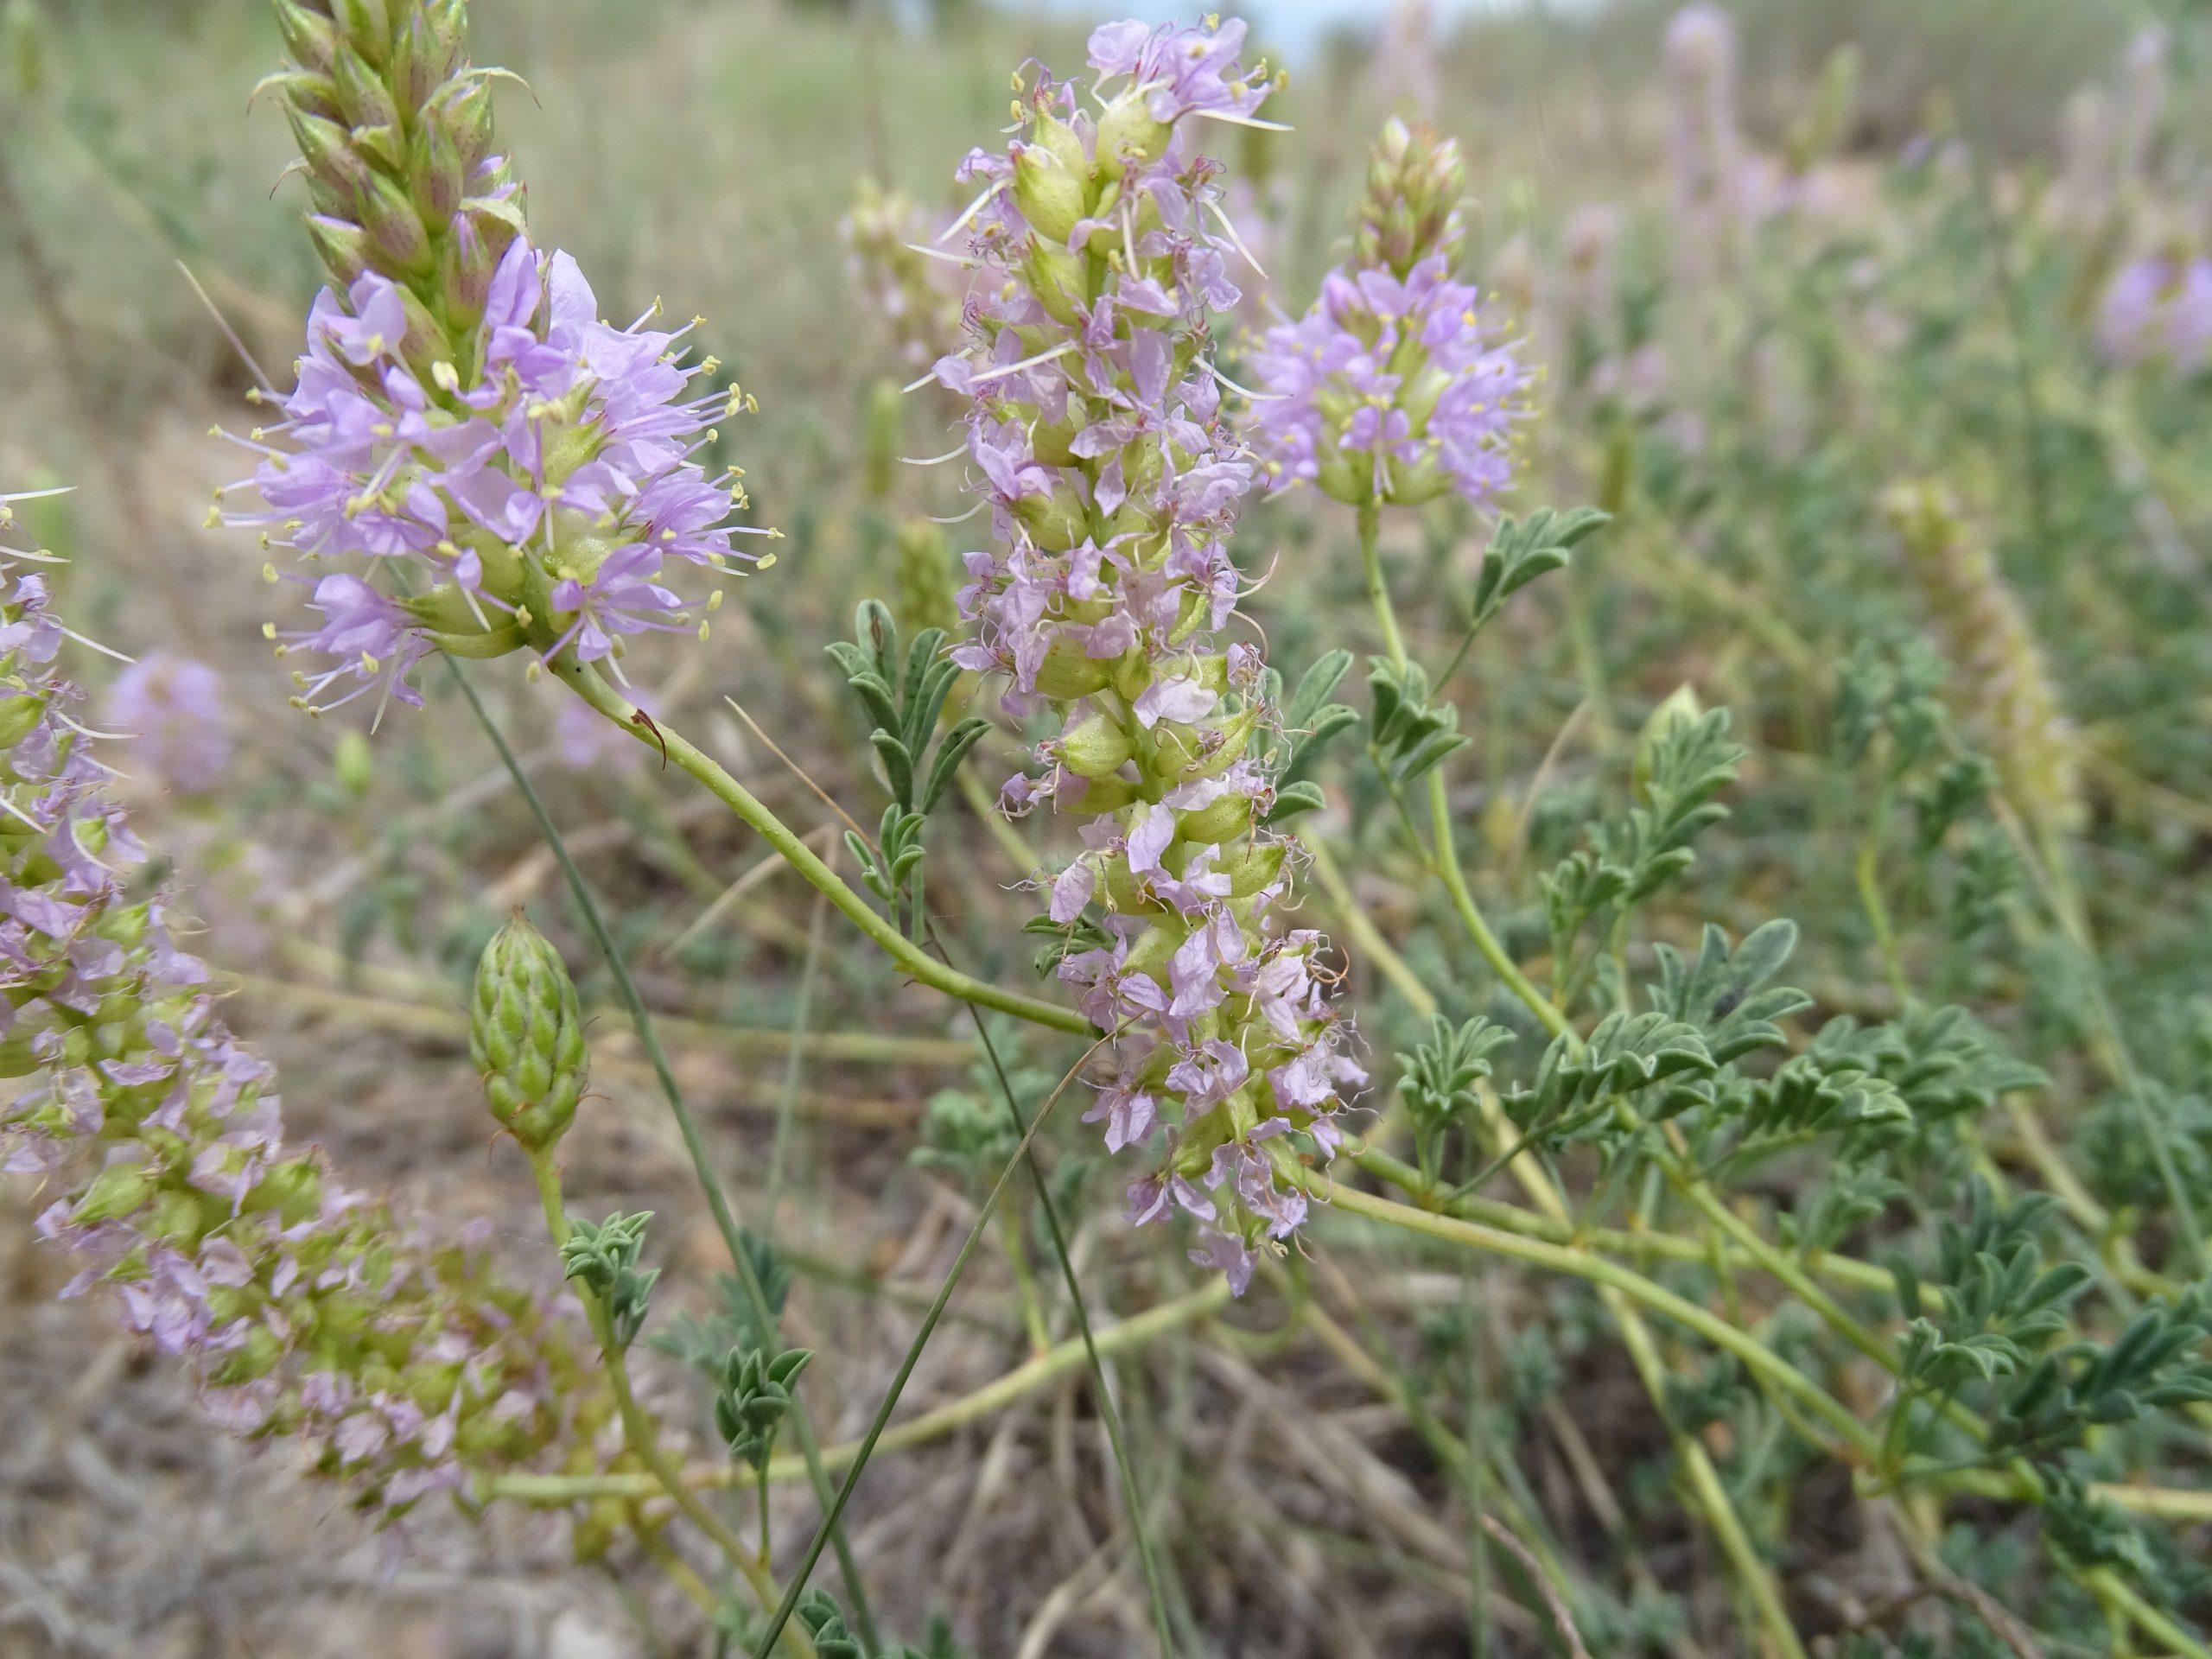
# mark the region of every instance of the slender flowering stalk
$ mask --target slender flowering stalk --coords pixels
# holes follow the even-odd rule
[[[1241,1293],[1256,1260],[1304,1219],[1306,1198],[1275,1184],[1267,1143],[1296,1131],[1332,1154],[1346,1092],[1363,1083],[1345,1023],[1328,1001],[1319,936],[1281,925],[1290,893],[1289,842],[1262,827],[1274,791],[1257,747],[1275,721],[1257,649],[1217,643],[1235,612],[1239,579],[1224,543],[1255,471],[1222,418],[1206,316],[1238,300],[1216,163],[1196,150],[1198,119],[1251,120],[1268,87],[1239,64],[1240,22],[1158,30],[1131,21],[1098,29],[1090,40],[1095,107],[1041,71],[1017,102],[1018,136],[1003,153],[971,153],[962,175],[982,186],[967,243],[983,269],[968,301],[972,348],[938,364],[939,381],[971,398],[966,443],[1001,548],[969,554],[961,604],[976,634],[955,652],[963,667],[1007,673],[1009,710],[1051,710],[1060,724],[1002,798],[1017,812],[1043,802],[1081,819],[1082,853],[1041,885],[1067,948],[1058,971],[1096,1025],[1116,1034],[1092,1111],[1111,1149],[1160,1147],[1153,1168],[1129,1188],[1129,1215],[1141,1224],[1184,1210],[1205,1228],[1194,1260],[1223,1268]]]
[[[717,418],[748,407],[741,391],[695,393],[717,365],[683,361],[683,334],[649,327],[659,307],[623,328],[601,320],[594,292],[572,257],[531,246],[508,160],[492,151],[487,75],[467,64],[460,0],[325,8],[284,0],[276,7],[296,66],[275,79],[299,139],[315,212],[307,222],[337,284],[317,297],[284,417],[245,441],[263,457],[248,485],[259,505],[218,515],[317,565],[342,566],[308,580],[318,626],[267,632],[283,655],[304,651],[326,660],[297,676],[300,705],[316,713],[368,692],[420,705],[407,671],[433,649],[484,658],[524,649],[590,662],[620,656],[626,635],[707,628],[664,578],[671,560],[718,571],[758,556],[738,550],[737,536],[768,534],[725,522],[747,497],[734,472],[711,480],[695,459]]]
[[[1909,564],[1954,671],[1953,697],[1960,712],[1994,757],[2012,803],[2044,836],[2078,830],[2082,815],[2075,733],[2031,624],[1986,545],[1972,533],[1956,499],[1938,483],[1918,481],[1895,485],[1884,497],[1883,508],[1898,533]]]
[[[921,208],[902,192],[884,189],[872,180],[862,179],[839,229],[848,248],[847,274],[869,309],[886,321],[902,363],[925,367],[957,345],[962,324],[959,300],[961,268],[952,257],[927,250],[933,232]]]
[[[1735,25],[1728,12],[1712,0],[1694,0],[1671,19],[1662,41],[1668,92],[1669,156],[1676,207],[1675,245],[1685,276],[1692,278],[1732,269],[1740,252],[1747,176],[1736,104],[1737,44]]]
[[[1460,210],[1465,169],[1456,142],[1391,118],[1371,153],[1367,191],[1356,212],[1355,259],[1330,271],[1315,303],[1300,321],[1268,329],[1251,360],[1262,393],[1251,410],[1251,441],[1273,489],[1306,480],[1346,505],[1420,504],[1452,491],[1478,504],[1493,499],[1510,477],[1510,440],[1533,377],[1478,317],[1478,292],[1451,275],[1465,240]]]
[[[590,1445],[610,1410],[580,1370],[569,1326],[534,1294],[502,1281],[470,1228],[454,1243],[430,1243],[402,1228],[386,1205],[338,1187],[318,1153],[286,1142],[272,1069],[234,1039],[216,1012],[207,969],[173,942],[165,895],[140,896],[133,879],[145,855],[112,798],[86,728],[71,713],[82,694],[52,665],[62,633],[40,579],[10,553],[0,564],[0,1056],[15,1086],[0,1115],[0,1167],[39,1176],[55,1195],[39,1214],[38,1232],[80,1264],[64,1295],[109,1287],[130,1328],[191,1364],[206,1408],[235,1433],[300,1440],[315,1473],[346,1481],[362,1506],[393,1518],[430,1493],[459,1490],[474,1477],[532,1466],[598,1469]]]
[[[1436,71],[1437,49],[1433,0],[1396,0],[1382,29],[1374,60],[1374,77],[1377,92],[1384,104],[1424,120],[1433,120],[1439,100]]]

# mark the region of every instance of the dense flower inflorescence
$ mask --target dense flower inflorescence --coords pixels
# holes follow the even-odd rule
[[[1007,707],[1058,714],[1059,731],[1039,748],[1042,774],[1012,779],[1004,798],[1016,811],[1042,802],[1081,818],[1082,852],[1044,885],[1052,920],[1067,931],[1059,975],[1114,1042],[1093,1110],[1110,1147],[1163,1146],[1159,1162],[1130,1188],[1131,1218],[1149,1223],[1180,1207],[1205,1228],[1195,1260],[1223,1268],[1241,1292],[1262,1249],[1303,1220],[1304,1196],[1275,1182],[1271,1145],[1294,1130],[1331,1152],[1345,1092],[1363,1081],[1327,991],[1319,936],[1280,925],[1289,893],[1288,842],[1262,828],[1274,790],[1261,750],[1276,720],[1258,650],[1217,643],[1236,607],[1238,575],[1224,544],[1255,471],[1222,418],[1206,316],[1238,300],[1216,163],[1197,152],[1191,117],[1249,119],[1268,87],[1236,61],[1243,28],[1234,22],[1181,30],[1116,23],[1091,35],[1090,64],[1100,77],[1095,114],[1065,85],[1040,73],[1017,105],[1020,134],[1004,153],[971,153],[962,173],[986,188],[971,216],[970,351],[940,361],[937,378],[971,398],[966,442],[1001,550],[970,553],[961,607],[977,631],[955,654],[964,667],[1008,674]]]
[[[111,686],[102,710],[105,722],[130,737],[133,753],[168,787],[187,795],[205,792],[219,782],[230,766],[232,750],[220,674],[208,664],[166,652],[153,652],[124,668]]]
[[[1459,205],[1465,175],[1456,143],[1393,119],[1386,124],[1370,162],[1368,192],[1357,212],[1355,260],[1328,273],[1317,302],[1300,321],[1268,329],[1251,360],[1263,395],[1254,402],[1252,442],[1274,488],[1305,480],[1347,505],[1419,504],[1451,491],[1477,503],[1492,500],[1510,477],[1510,437],[1531,376],[1479,317],[1478,291],[1451,275],[1464,238]]]
[[[404,1235],[385,1205],[337,1187],[316,1153],[286,1144],[271,1068],[233,1039],[216,1011],[207,969],[173,943],[162,897],[136,894],[131,878],[142,857],[72,709],[80,695],[53,666],[61,634],[40,577],[0,560],[0,1052],[14,1090],[0,1113],[0,1166],[60,1191],[39,1215],[38,1230],[81,1264],[66,1294],[107,1285],[130,1327],[193,1365],[207,1408],[234,1433],[299,1438],[318,1472],[352,1482],[365,1504],[391,1513],[482,1471],[539,1458],[604,1414],[578,1382],[569,1332],[535,1296],[501,1282],[476,1241],[429,1246]]]
[[[2171,254],[2137,259],[2120,269],[2105,293],[2099,320],[2098,346],[2109,360],[2125,364],[2161,363],[2184,373],[2200,371],[2212,359],[2212,258]]]
[[[746,500],[734,474],[710,479],[694,458],[717,419],[746,407],[741,392],[696,393],[715,361],[683,362],[681,329],[608,324],[575,260],[531,247],[506,158],[492,153],[485,78],[462,58],[460,8],[448,0],[423,0],[383,18],[383,8],[279,6],[298,66],[280,78],[318,211],[308,222],[338,283],[316,300],[283,421],[253,434],[259,507],[227,515],[312,563],[346,562],[311,582],[320,626],[270,635],[328,661],[297,677],[303,707],[330,708],[369,690],[419,704],[406,672],[433,648],[485,657],[526,648],[588,662],[619,655],[623,635],[705,626],[664,578],[672,561],[720,570],[741,559],[729,513]]]

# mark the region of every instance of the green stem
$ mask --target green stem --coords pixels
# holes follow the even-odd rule
[[[1098,1038],[1061,1082],[1032,1120],[1021,1141],[995,1180],[907,1350],[869,1427],[856,1449],[852,1465],[753,1650],[753,1659],[765,1659],[787,1625],[829,1537],[836,1532],[855,1486],[884,1432],[913,1370],[944,1313],[1017,1167],[1026,1160],[1032,1142],[1062,1094],[1092,1054],[1113,1037],[1110,1033]],[[1086,1332],[1083,1351],[1095,1364],[1096,1351]]]
[[[1451,1243],[1580,1278],[1618,1292],[1629,1300],[1680,1325],[1738,1358],[1751,1372],[1803,1405],[1833,1431],[1844,1448],[1864,1463],[1873,1463],[1878,1448],[1873,1437],[1851,1410],[1754,1337],[1640,1274],[1583,1248],[1556,1244],[1414,1208],[1347,1186],[1333,1185],[1325,1176],[1301,1166],[1288,1151],[1276,1151],[1273,1156],[1278,1175],[1341,1211]]]
[[[1859,844],[1854,862],[1854,873],[1859,895],[1884,962],[1886,977],[1901,1006],[1910,1002],[1910,991],[1900,947],[1880,886],[1879,855],[1887,821],[1891,787],[1886,778],[1878,793],[1866,830]]]
[[[751,1586],[764,1609],[775,1605],[779,1590],[765,1565],[698,1497],[662,1446],[655,1427],[636,1400],[622,1347],[615,1339],[605,1309],[596,1296],[579,1284],[576,1290],[601,1351],[605,1371],[617,1405],[626,1446],[649,1469],[658,1490],[671,1499],[681,1512],[703,1532]],[[560,1181],[550,1149],[531,1149],[530,1162],[548,1230],[556,1249],[566,1245],[570,1235]],[[813,1659],[813,1646],[802,1630],[793,1627],[785,1631],[791,1650],[801,1659]]]
[[[1025,1329],[1029,1338],[1033,1356],[1050,1350],[1052,1344],[1018,1215],[1010,1206],[1001,1214],[1001,1228],[1003,1244],[1013,1274]]]
[[[1395,614],[1379,554],[1379,505],[1370,500],[1357,506],[1357,535],[1369,601],[1383,635],[1387,652],[1394,667],[1402,675],[1410,662]]]
[[[1552,1035],[1573,1038],[1572,1028],[1563,1014],[1527,978],[1491,931],[1467,886],[1456,851],[1448,796],[1440,771],[1432,770],[1427,777],[1433,832],[1436,845],[1430,860],[1479,952],[1501,980],[1532,1011]],[[1379,553],[1379,507],[1370,502],[1358,507],[1357,531],[1368,595],[1393,666],[1402,674],[1410,662],[1395,613]]]
[[[646,716],[593,671],[566,652],[549,667],[593,708],[653,753],[661,753],[727,805],[915,980],[960,999],[1051,1028],[1082,1036],[1095,1034],[1090,1021],[1075,1010],[1006,989],[951,969],[906,937],[830,868],[797,834],[717,763],[671,728]]]
[[[1806,1659],[1806,1652],[1783,1605],[1769,1566],[1758,1553],[1708,1453],[1694,1438],[1669,1421],[1667,1430],[1694,1497],[1753,1605],[1774,1649],[1789,1659]],[[1648,1395],[1657,1403],[1665,1400],[1669,1374],[1649,1327],[1638,1318],[1618,1320],[1624,1344]],[[1617,1287],[1601,1287],[1601,1295],[1617,1302],[1624,1294]]]
[[[1071,1337],[971,1393],[883,1432],[874,1446],[878,1452],[906,1449],[934,1440],[988,1417],[1085,1364],[1087,1357],[1080,1338]],[[1096,1352],[1107,1357],[1139,1349],[1161,1335],[1217,1313],[1230,1300],[1226,1280],[1217,1275],[1198,1289],[1096,1332]],[[480,1488],[484,1497],[542,1504],[556,1504],[595,1498],[650,1496],[658,1489],[648,1478],[632,1474],[580,1476],[516,1474],[492,1478]],[[737,1478],[733,1467],[724,1460],[694,1465],[684,1472],[685,1483],[696,1488],[729,1485]],[[822,1459],[831,1469],[847,1468],[858,1457],[863,1442],[853,1441],[823,1447]],[[795,1481],[805,1473],[798,1459],[779,1457],[771,1460],[767,1471],[771,1482]]]
[[[1370,1146],[1350,1154],[1356,1166],[1405,1191],[1420,1207],[1554,1243],[1580,1243],[1615,1255],[1660,1255],[1671,1260],[1702,1263],[1710,1261],[1706,1245],[1667,1231],[1581,1227],[1563,1218],[1545,1216],[1497,1201],[1441,1191],[1413,1166]],[[1847,1255],[1816,1251],[1808,1255],[1807,1262],[1813,1271],[1856,1288],[1883,1292],[1894,1288],[1894,1276],[1878,1266]],[[1728,1259],[1734,1271],[1751,1271],[1757,1266],[1731,1251]],[[1933,1307],[1937,1293],[1929,1287],[1923,1292]]]
[[[1580,1039],[1564,1013],[1527,977],[1490,928],[1467,884],[1458,856],[1447,793],[1440,772],[1432,772],[1429,779],[1432,830],[1436,843],[1433,863],[1459,916],[1477,949],[1503,984],[1527,1006],[1551,1036],[1566,1040],[1571,1052],[1580,1048]]]
[[[1023,1157],[1039,1209],[1060,1268],[1093,1385],[1096,1406],[1108,1434],[1154,1616],[1161,1659],[1173,1659],[1173,1643],[1165,1594],[1135,1475],[1121,1426],[1120,1412],[1109,1388],[1084,1297],[1050,1187],[1033,1153],[1025,1151]],[[971,1005],[968,1011],[1024,1149],[1031,1139],[1013,1085],[979,1009]],[[931,922],[929,937],[941,956],[948,954]]]
[[[702,1134],[690,1110],[626,962],[547,808],[457,660],[448,658],[447,663],[474,714],[521,792],[587,923],[666,1099],[695,1174],[753,1312],[762,1331],[773,1331],[778,1324]],[[879,1643],[863,1582],[846,1536],[839,1530],[836,1541],[841,1573],[862,1640],[872,1647]],[[819,1502],[829,1503],[829,1489],[810,1414],[803,1401],[795,1400],[790,1419]]]

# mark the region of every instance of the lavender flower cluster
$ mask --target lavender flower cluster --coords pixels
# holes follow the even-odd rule
[[[670,559],[721,571],[741,553],[728,518],[747,499],[734,471],[710,479],[695,458],[718,418],[747,407],[741,391],[693,395],[693,383],[718,365],[684,361],[683,334],[650,327],[659,305],[625,328],[608,324],[575,259],[531,247],[508,158],[493,151],[486,76],[467,62],[465,16],[457,0],[387,10],[288,0],[277,12],[295,65],[275,79],[300,143],[314,212],[307,222],[337,284],[317,297],[283,421],[251,434],[259,507],[226,516],[309,562],[352,561],[311,582],[321,626],[269,636],[329,661],[298,676],[300,705],[317,713],[378,688],[382,697],[420,704],[406,673],[432,649],[486,658],[526,648],[586,663],[619,658],[625,635],[706,628],[662,576]]]
[[[81,1264],[64,1294],[111,1286],[128,1327],[193,1364],[206,1408],[233,1433],[302,1440],[317,1471],[352,1482],[363,1504],[392,1516],[433,1491],[461,1489],[474,1471],[514,1465],[563,1443],[587,1446],[606,1408],[579,1383],[569,1330],[536,1296],[499,1281],[474,1237],[435,1248],[405,1236],[385,1205],[335,1186],[317,1153],[287,1145],[271,1068],[235,1040],[217,1013],[206,967],[175,944],[163,896],[134,897],[130,877],[145,855],[111,796],[87,730],[71,713],[82,694],[54,667],[63,632],[40,576],[11,551],[0,559],[0,1070],[16,1081],[0,1115],[0,1166],[63,1190],[39,1214],[38,1232]]]
[[[2099,348],[2110,361],[2127,365],[2162,363],[2182,373],[2196,373],[2212,361],[2212,259],[2176,252],[2133,260],[2114,274],[2104,296],[2098,323]]]
[[[1223,1268],[1241,1294],[1264,1250],[1304,1219],[1304,1195],[1277,1185],[1271,1154],[1294,1130],[1332,1152],[1347,1092],[1362,1084],[1315,932],[1280,925],[1290,896],[1289,842],[1262,827],[1274,791],[1257,745],[1276,722],[1257,648],[1217,642],[1236,613],[1239,579],[1224,543],[1255,470],[1224,419],[1206,318],[1239,299],[1217,163],[1196,150],[1196,119],[1252,120],[1269,84],[1240,64],[1241,22],[1160,29],[1130,21],[1098,29],[1089,41],[1096,111],[1041,70],[1017,104],[1019,135],[1003,152],[972,152],[961,175],[984,187],[964,223],[976,275],[965,308],[973,344],[937,364],[938,380],[970,399],[965,442],[1000,549],[969,553],[960,607],[976,631],[955,653],[964,668],[1006,672],[1010,711],[1055,713],[1059,729],[1037,750],[1040,772],[1011,779],[1002,798],[1016,812],[1044,803],[1080,819],[1081,853],[1041,885],[1069,945],[1058,973],[1111,1041],[1110,1071],[1091,1109],[1111,1149],[1159,1147],[1154,1166],[1128,1192],[1132,1221],[1155,1222],[1179,1207],[1202,1224],[1198,1262]]]
[[[1253,401],[1251,441],[1273,489],[1306,480],[1346,505],[1420,505],[1451,490],[1478,504],[1493,499],[1510,479],[1510,434],[1533,376],[1479,319],[1478,290],[1451,275],[1465,238],[1459,207],[1465,175],[1456,143],[1391,119],[1378,141],[1359,215],[1355,259],[1328,272],[1317,301],[1300,320],[1268,328],[1251,357],[1262,394]]]
[[[334,707],[369,690],[420,706],[406,671],[433,649],[488,657],[531,645],[549,658],[571,647],[583,662],[610,657],[622,634],[704,627],[661,576],[670,557],[718,570],[741,558],[728,516],[746,497],[732,476],[710,480],[691,456],[716,417],[741,408],[741,392],[686,397],[690,384],[714,363],[683,364],[672,348],[683,333],[606,324],[577,264],[564,252],[545,257],[518,236],[493,270],[467,379],[452,362],[434,362],[428,384],[409,365],[402,293],[388,277],[365,271],[342,299],[327,289],[316,299],[284,421],[252,435],[264,456],[251,481],[264,505],[226,517],[314,561],[358,556],[365,566],[315,579],[311,601],[321,626],[272,636],[331,659],[318,673],[299,676],[302,707]],[[397,563],[420,579],[378,582]]]

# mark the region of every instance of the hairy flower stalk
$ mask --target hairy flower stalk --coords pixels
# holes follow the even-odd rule
[[[2008,796],[2028,822],[2046,836],[2078,830],[2082,815],[2074,731],[2027,618],[1984,542],[1972,532],[1955,499],[1940,483],[1913,481],[1897,485],[1885,493],[1883,506],[1897,531],[1953,670],[1952,701],[1996,761]]]
[[[1668,92],[1669,156],[1676,203],[1675,245],[1686,277],[1709,276],[1732,269],[1740,253],[1747,176],[1736,104],[1737,41],[1734,23],[1727,11],[1710,0],[1694,0],[1669,22],[1662,46]]]
[[[1281,925],[1290,890],[1289,842],[1262,827],[1274,793],[1260,743],[1275,722],[1258,649],[1217,642],[1236,609],[1238,576],[1224,543],[1255,471],[1222,419],[1206,316],[1239,297],[1228,270],[1236,245],[1219,205],[1218,165],[1196,150],[1198,119],[1250,120],[1269,86],[1239,64],[1241,23],[1158,30],[1135,21],[1100,28],[1090,39],[1096,110],[1041,71],[1016,104],[1019,135],[1003,153],[972,152],[962,176],[982,184],[968,245],[980,270],[968,303],[973,346],[938,363],[938,379],[971,398],[966,442],[1001,550],[969,554],[961,605],[977,633],[955,652],[963,667],[1008,673],[1007,709],[1057,715],[1059,729],[1038,749],[1041,773],[1011,779],[1003,798],[1016,812],[1044,801],[1081,819],[1082,853],[1042,885],[1068,944],[1058,974],[1114,1043],[1090,1121],[1103,1122],[1109,1148],[1160,1146],[1157,1163],[1129,1189],[1131,1220],[1148,1224],[1181,1208],[1205,1229],[1194,1260],[1223,1268],[1241,1293],[1257,1259],[1304,1219],[1305,1196],[1276,1185],[1267,1143],[1296,1130],[1332,1153],[1346,1091],[1363,1083],[1344,1022],[1329,1003],[1319,935]]]
[[[314,563],[346,566],[311,579],[319,626],[269,632],[283,654],[305,651],[328,660],[297,678],[300,705],[317,713],[369,691],[419,705],[407,671],[433,649],[484,658],[524,649],[590,662],[620,656],[624,635],[707,627],[663,576],[671,559],[718,571],[758,556],[740,551],[728,517],[747,499],[734,473],[711,480],[694,459],[717,419],[748,406],[739,390],[693,396],[691,384],[717,365],[683,362],[682,330],[648,327],[659,307],[624,328],[601,321],[594,293],[573,258],[532,247],[509,161],[492,149],[488,78],[467,62],[461,0],[379,0],[371,4],[276,0],[292,67],[271,80],[293,124],[315,211],[306,221],[335,283],[315,301],[283,420],[252,434],[259,507],[221,516]]]
[[[1370,156],[1367,190],[1355,213],[1355,259],[1328,272],[1317,301],[1300,321],[1268,329],[1251,360],[1263,395],[1253,404],[1251,442],[1273,489],[1307,480],[1349,505],[1417,505],[1452,491],[1476,503],[1491,500],[1510,476],[1510,440],[1532,377],[1479,320],[1478,290],[1452,276],[1464,243],[1465,167],[1457,142],[1393,118],[1385,124]]]
[[[347,1481],[362,1506],[393,1517],[429,1494],[533,1463],[567,1446],[570,1468],[596,1469],[589,1441],[608,1411],[580,1371],[569,1326],[535,1296],[501,1281],[471,1230],[453,1244],[431,1244],[402,1228],[385,1204],[338,1188],[318,1153],[286,1143],[272,1069],[234,1039],[216,1012],[207,968],[174,944],[165,894],[142,895],[135,879],[143,859],[73,709],[82,694],[52,665],[62,632],[39,577],[7,556],[0,572],[0,1063],[13,1089],[0,1113],[0,1167],[39,1176],[56,1194],[39,1215],[38,1231],[81,1263],[64,1295],[111,1287],[128,1326],[191,1363],[207,1409],[235,1433],[300,1440],[316,1474]]]

